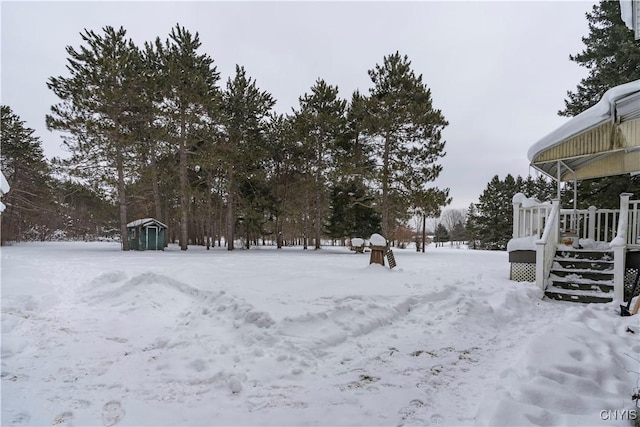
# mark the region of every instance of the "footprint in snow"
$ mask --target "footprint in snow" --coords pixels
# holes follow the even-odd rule
[[[11,419],[10,425],[14,426],[27,425],[28,425],[29,422],[31,418],[30,414],[25,412],[21,412],[13,416]]]
[[[102,415],[102,421],[103,425],[109,427],[117,424],[124,418],[125,412],[120,402],[115,400],[109,402],[104,405]]]
[[[433,414],[430,419],[431,425],[439,425],[444,424],[445,420],[445,419],[442,415],[438,414]]]
[[[52,425],[57,426],[57,425],[61,425],[72,426],[73,414],[71,411],[66,411],[59,415],[52,421]]]
[[[419,409],[425,405],[424,402],[418,399],[413,399],[415,400],[410,401],[408,405],[402,408],[397,412],[400,417],[400,421],[399,426],[404,426],[405,423],[414,424],[419,423],[416,417],[416,413]]]

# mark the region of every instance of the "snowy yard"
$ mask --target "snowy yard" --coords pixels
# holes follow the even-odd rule
[[[368,264],[369,254],[355,254],[344,248],[326,248],[318,252],[264,247],[231,253],[194,247],[183,253],[172,246],[165,252],[121,252],[115,243],[33,243],[2,247],[2,425],[468,425],[625,425],[638,414],[632,397],[640,385],[640,330],[638,316],[620,318],[618,304],[584,306],[541,299],[541,292],[531,283],[509,282],[507,253],[429,247],[426,254],[396,250],[397,269]]]

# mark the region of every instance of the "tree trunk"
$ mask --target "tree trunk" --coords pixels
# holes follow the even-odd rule
[[[118,179],[118,196],[119,204],[120,224],[120,228],[122,247],[122,251],[128,251],[129,247],[127,227],[127,211],[125,187],[124,168],[122,153],[118,152],[116,155],[116,164]]]
[[[320,205],[321,201],[321,191],[320,186],[318,181],[316,192],[316,198],[315,203],[316,201],[315,213],[314,230],[315,250],[321,249],[321,209]]]
[[[390,146],[389,136],[386,136],[384,143],[383,161],[382,176],[382,231],[383,235],[387,240],[391,240],[390,229],[391,228],[390,223],[389,188]]]
[[[155,143],[152,148],[152,152],[150,156],[150,162],[152,178],[152,187],[156,219],[162,222],[166,222],[165,221],[162,215],[161,202],[161,197],[159,187],[157,166],[155,148]]]
[[[320,241],[321,235],[321,193],[322,189],[321,184],[321,172],[323,168],[322,160],[322,156],[324,148],[322,142],[318,140],[317,147],[316,169],[315,184],[316,189],[315,200],[315,211],[314,230],[315,250],[319,250],[321,247]]]
[[[206,245],[206,249],[210,251],[211,241],[213,239],[212,232],[213,227],[212,223],[212,219],[213,211],[212,206],[211,189],[213,185],[211,176],[209,173],[207,176],[207,183],[206,206],[205,233]]]
[[[234,187],[234,179],[233,166],[229,164],[227,172],[228,193],[227,198],[227,227],[226,233],[227,249],[230,251],[234,250],[235,228],[235,202],[234,198],[235,194]]]
[[[423,254],[425,252],[426,238],[426,216],[427,215],[423,214],[422,221],[422,250]]]
[[[245,247],[247,250],[250,249],[250,240],[249,225],[248,221],[245,221],[245,226],[246,242]]]
[[[185,112],[184,109],[181,113],[179,156],[179,176],[181,195],[181,203],[180,210],[181,214],[180,223],[180,249],[184,251],[188,249],[188,215],[189,201],[187,175],[187,159],[186,136],[186,125]]]

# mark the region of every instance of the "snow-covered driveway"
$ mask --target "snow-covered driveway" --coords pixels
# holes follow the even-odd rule
[[[2,248],[2,425],[414,425],[533,424],[616,425],[624,422],[603,419],[601,410],[635,410],[631,398],[638,376],[640,352],[638,319],[617,317],[615,305],[583,306],[541,300],[540,291],[531,283],[509,282],[507,253],[429,247],[426,254],[396,249],[397,269],[368,264],[368,254],[354,254],[343,248],[326,248],[318,252],[289,248],[279,251],[269,247],[233,252],[192,247],[185,253],[172,247],[167,252],[120,252],[116,243],[32,243]]]

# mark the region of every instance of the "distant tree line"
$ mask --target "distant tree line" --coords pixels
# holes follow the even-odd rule
[[[54,238],[57,232],[70,238],[127,235],[126,224],[133,219],[152,216],[169,225],[170,239],[186,251],[188,244],[225,245],[232,251],[237,239],[247,246],[269,239],[285,244],[319,247],[323,238],[338,240],[380,232],[393,241],[395,230],[415,214],[429,215],[450,202],[449,190],[428,186],[443,170],[438,160],[445,155],[441,132],[448,124],[440,110],[434,108],[430,89],[412,69],[408,57],[396,52],[368,71],[372,84],[366,96],[356,90],[348,101],[339,97],[338,88],[318,78],[290,114],[274,114],[275,98],[257,84],[239,64],[223,88],[213,59],[201,50],[200,37],[177,24],[165,41],[160,38],[137,47],[122,28],[105,27],[101,32],[83,31],[79,47],[67,46],[67,75],[51,77],[46,84],[59,99],[45,119],[48,129],[60,132],[69,157],[45,160],[39,140],[8,106],[2,106],[2,169],[13,189],[3,201],[8,206],[2,217],[2,241]],[[128,249],[128,239],[122,238],[123,249]]]
[[[413,71],[408,57],[393,53],[368,72],[373,86],[365,96],[356,90],[348,101],[338,97],[338,88],[319,78],[289,115],[277,115],[271,110],[276,101],[239,66],[224,88],[219,86],[220,76],[210,56],[200,53],[199,37],[176,25],[165,42],[158,39],[139,47],[126,37],[125,29],[104,28],[102,34],[84,31],[80,48],[67,47],[69,76],[52,77],[47,84],[60,99],[47,118],[48,128],[62,132],[71,157],[46,162],[38,139],[9,107],[2,106],[2,170],[13,189],[2,201],[9,207],[2,215],[2,240],[49,239],[57,232],[72,238],[126,235],[126,221],[151,215],[168,224],[172,236],[185,250],[187,244],[221,245],[223,238],[231,250],[238,236],[247,246],[267,237],[282,244],[320,245],[322,237],[338,240],[380,232],[392,240],[421,242],[419,232],[432,235],[437,242],[468,241],[473,248],[504,249],[512,233],[512,197],[517,191],[544,201],[556,196],[556,185],[543,178],[493,177],[479,198],[468,210],[440,210],[451,202],[449,190],[426,186],[442,171],[438,161],[445,154],[441,133],[447,123],[441,112],[433,107],[430,90]],[[598,102],[607,89],[640,78],[640,46],[621,19],[619,2],[602,1],[586,14],[590,34],[583,38],[585,50],[568,58],[589,71],[574,92],[568,92],[562,116],[575,116]],[[622,191],[640,195],[640,175],[578,181],[578,207],[617,208]],[[572,206],[573,187],[563,188],[562,204]],[[406,227],[410,217],[418,220],[417,232]],[[426,218],[439,218],[427,233]]]

